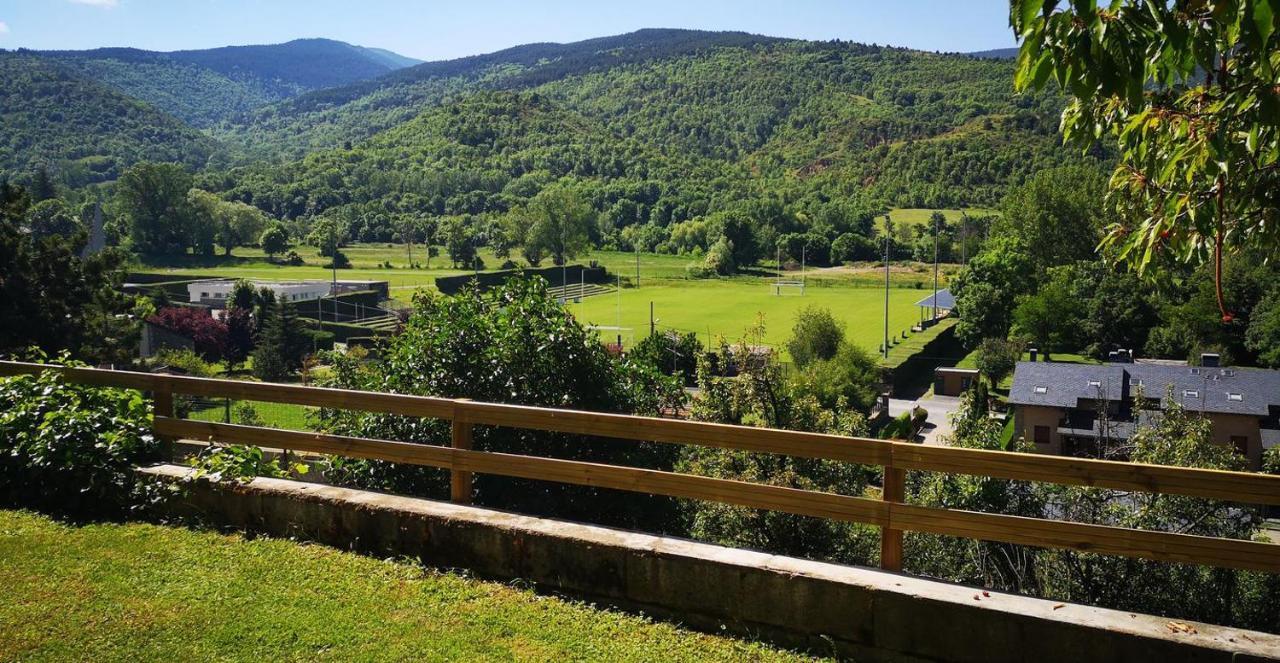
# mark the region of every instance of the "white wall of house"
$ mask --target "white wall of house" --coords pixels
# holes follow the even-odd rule
[[[278,301],[295,302],[319,299],[330,295],[331,283],[322,281],[306,281],[304,282],[253,282],[256,289],[267,288],[274,292]],[[200,281],[188,285],[189,299],[191,303],[211,303],[226,302],[235,286],[235,281]]]

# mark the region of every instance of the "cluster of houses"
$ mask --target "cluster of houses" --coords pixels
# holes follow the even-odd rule
[[[1232,447],[1245,456],[1254,470],[1260,466],[1264,451],[1280,443],[1280,370],[1219,366],[1218,355],[1204,354],[1198,367],[1175,361],[1134,360],[1127,352],[1113,355],[1107,363],[1096,365],[1039,361],[1033,351],[1031,360],[1017,363],[1008,399],[1014,420],[1015,433],[1033,443],[1038,452],[1061,455],[1091,454],[1102,448],[1123,448],[1140,424],[1154,420],[1174,402],[1189,412],[1202,414],[1210,423],[1214,442]]]

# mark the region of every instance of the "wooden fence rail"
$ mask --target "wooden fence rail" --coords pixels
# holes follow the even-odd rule
[[[904,530],[1018,544],[1280,573],[1280,545],[905,504],[906,471],[927,471],[1189,496],[1260,505],[1280,505],[1280,476],[943,447],[926,447],[908,443],[676,420],[382,393],[9,362],[0,362],[0,376],[58,370],[68,381],[151,391],[155,402],[155,431],[158,436],[260,446],[439,467],[451,472],[451,500],[470,503],[473,474],[481,473],[648,493],[869,524],[882,528],[881,566],[901,571]],[[472,450],[473,428],[478,425],[529,429],[631,440],[707,446],[883,466],[885,473],[881,500],[654,470]],[[174,393],[369,411],[450,420],[453,432],[449,447],[178,419],[171,413]]]

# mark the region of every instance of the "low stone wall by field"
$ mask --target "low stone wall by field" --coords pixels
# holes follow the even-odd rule
[[[822,563],[610,528],[565,522],[449,503],[277,479],[258,479],[246,484],[193,482],[184,500],[171,508],[215,524],[279,536],[299,537],[342,548],[382,555],[408,555],[436,567],[466,569],[484,578],[531,580],[540,587],[662,616],[696,628],[734,633],[862,661],[1009,661],[1044,663],[1056,661],[1252,661],[1280,659],[1280,636],[1196,623],[1175,630],[1168,619],[993,592],[871,569]],[[176,481],[188,476],[189,468],[164,465],[139,470],[155,481]]]

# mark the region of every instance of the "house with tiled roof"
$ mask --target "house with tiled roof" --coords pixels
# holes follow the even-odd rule
[[[1263,451],[1280,443],[1280,371],[1254,368],[1179,365],[1120,361],[1097,365],[1034,361],[1018,362],[1009,396],[1016,434],[1033,443],[1039,452],[1061,455],[1090,455],[1103,442],[1122,445],[1144,419],[1157,418],[1173,399],[1187,411],[1199,413],[1211,421],[1214,441],[1230,446],[1247,457],[1252,468],[1259,468]]]

